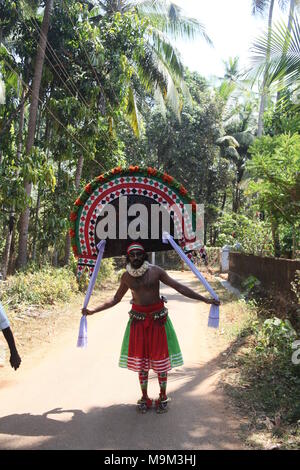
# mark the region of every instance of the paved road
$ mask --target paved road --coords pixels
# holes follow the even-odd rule
[[[61,337],[58,345],[49,349],[48,355],[40,360],[35,359],[30,368],[26,367],[13,374],[14,382],[0,388],[0,449],[186,449],[241,449],[242,445],[237,434],[239,426],[238,419],[226,404],[226,399],[216,386],[220,372],[218,356],[214,348],[214,333],[206,326],[209,307],[205,304],[188,299],[165,287],[161,290],[169,299],[168,306],[171,318],[179,339],[185,362],[184,366],[173,370],[169,373],[168,392],[172,399],[169,412],[158,416],[153,409],[144,416],[136,413],[135,404],[140,395],[137,373],[117,367],[122,338],[128,318],[129,296],[111,310],[88,318],[89,347],[85,350],[76,349],[77,327]],[[158,387],[156,375],[151,372],[149,383],[149,396],[158,397]],[[177,273],[176,277],[192,287],[196,285],[192,273]]]

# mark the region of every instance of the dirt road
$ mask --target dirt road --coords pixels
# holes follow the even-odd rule
[[[11,371],[12,380],[0,389],[0,449],[182,449],[240,449],[244,447],[238,436],[240,421],[229,406],[221,390],[217,386],[221,371],[219,364],[220,349],[216,344],[217,338],[213,330],[206,328],[209,306],[183,297],[171,289],[163,287],[162,292],[169,300],[167,306],[180,343],[184,359],[184,366],[170,371],[167,390],[172,399],[169,412],[158,416],[153,409],[145,415],[139,415],[134,407],[141,394],[136,373],[118,367],[120,348],[128,317],[129,296],[111,310],[88,318],[88,347],[85,351],[75,347],[78,330],[77,326],[61,336],[55,346],[49,347],[47,357],[26,359],[18,372]],[[191,273],[177,273],[176,278],[193,288],[198,284]],[[151,372],[149,383],[149,396],[156,398],[158,394],[157,376]]]

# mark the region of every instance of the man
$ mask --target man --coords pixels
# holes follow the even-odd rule
[[[11,330],[10,325],[4,310],[1,303],[0,304],[0,331],[1,329],[6,340],[10,350],[10,361],[11,367],[15,369],[16,370],[18,369],[21,363],[21,359],[18,353],[15,343],[12,331]]]
[[[143,397],[138,402],[138,410],[144,413],[152,406],[152,401],[148,396],[147,391],[149,370],[152,369],[157,373],[160,390],[159,398],[155,401],[156,411],[160,413],[167,411],[168,398],[166,394],[167,378],[168,371],[183,364],[182,356],[174,328],[168,315],[168,311],[164,305],[164,299],[160,297],[159,286],[160,281],[176,290],[185,296],[196,300],[200,300],[206,303],[220,305],[219,301],[208,299],[197,293],[173,279],[161,268],[148,263],[146,252],[140,243],[131,243],[127,250],[127,262],[126,271],[122,276],[119,288],[113,298],[92,310],[82,309],[83,315],[91,315],[109,308],[120,302],[129,288],[132,294],[132,307],[129,313],[130,318],[127,325],[122,345],[119,366],[138,372]]]

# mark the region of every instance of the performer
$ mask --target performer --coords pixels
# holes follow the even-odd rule
[[[83,315],[91,315],[109,308],[120,302],[129,288],[132,293],[132,307],[129,313],[130,318],[127,325],[122,345],[119,366],[138,372],[143,397],[138,402],[138,410],[143,413],[152,407],[152,401],[148,396],[147,390],[149,369],[157,373],[160,390],[159,397],[155,402],[156,412],[162,413],[167,411],[168,398],[166,392],[168,371],[183,364],[182,356],[177,337],[165,306],[165,299],[160,297],[159,286],[160,281],[176,290],[185,296],[196,300],[200,300],[206,303],[220,305],[219,301],[206,298],[171,278],[163,269],[148,262],[147,254],[141,244],[136,242],[129,245],[127,251],[127,264],[126,271],[122,276],[119,288],[113,298],[92,310],[82,309]]]
[[[18,369],[21,363],[21,359],[19,355],[15,344],[14,337],[12,331],[10,327],[10,324],[0,301],[0,330],[2,330],[2,332],[7,342],[8,346],[10,350],[10,361],[11,367],[15,369],[16,370]]]

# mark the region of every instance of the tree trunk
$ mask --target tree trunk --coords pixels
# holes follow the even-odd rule
[[[6,238],[6,242],[3,256],[1,273],[2,271],[2,280],[5,280],[7,275],[8,268],[9,262],[10,249],[11,249],[12,236],[14,227],[14,222],[15,222],[13,214],[11,212],[9,219],[8,230]]]
[[[35,261],[36,257],[36,251],[38,227],[38,216],[40,208],[40,198],[41,192],[40,194],[40,189],[38,189],[37,203],[36,205],[35,216],[34,229],[32,247],[32,261]]]
[[[209,230],[210,242],[210,246],[212,246],[213,242],[212,228],[211,224]]]
[[[292,259],[295,259],[296,257],[296,231],[295,226],[293,226],[292,233],[293,233],[292,238],[293,245],[292,250]]]
[[[53,5],[53,0],[47,0],[44,13],[37,53],[33,80],[31,101],[29,113],[28,132],[26,144],[26,154],[29,154],[34,144],[35,133],[39,98],[39,94],[46,48],[47,38],[50,21],[51,12]],[[27,206],[21,215],[20,220],[19,245],[19,250],[17,263],[17,267],[21,268],[25,266],[27,262],[27,245],[30,210]],[[32,188],[32,183],[24,180],[24,188],[27,196],[30,197]]]
[[[84,158],[83,155],[80,155],[77,164],[75,176],[75,186],[76,190],[79,190],[83,166],[84,162]],[[70,258],[71,240],[69,233],[70,232],[67,232],[65,242],[65,253],[64,266],[69,265]]]
[[[57,267],[58,265],[58,253],[56,248],[56,244],[55,244],[53,249],[52,260],[52,266]]]
[[[262,89],[262,93],[260,103],[258,122],[257,137],[261,137],[263,133],[263,117],[265,109],[266,104],[267,92],[268,67],[268,66],[270,55],[270,49],[268,45],[268,49],[266,55],[266,65],[263,80]],[[273,16],[274,2],[276,0],[271,0],[269,9],[268,28],[268,44],[270,41],[272,29],[272,20]]]
[[[20,110],[20,115],[19,126],[17,142],[17,157],[18,159],[21,157],[22,149],[23,146],[22,139],[24,127],[24,120],[25,106],[25,102],[24,95],[25,91],[24,88],[23,88],[21,100],[22,100],[22,104]]]
[[[278,226],[277,222],[273,221],[271,223],[272,236],[273,240],[274,252],[275,257],[280,257],[281,253],[280,243],[278,230]]]
[[[7,275],[9,274],[13,274],[15,270],[15,256],[14,258],[15,250],[15,238],[16,232],[15,227],[12,232],[11,242],[10,246],[10,250],[8,264]]]
[[[227,195],[225,190],[223,197],[222,205],[221,209],[221,213],[223,213],[225,207],[226,199]]]
[[[8,272],[9,266],[11,247],[13,235],[15,219],[14,218],[14,207],[12,207],[9,218],[8,230],[6,238],[6,242],[2,262],[2,274],[3,280],[5,280]],[[21,102],[18,108],[20,111],[19,127],[17,139],[17,158],[18,160],[22,151],[22,138],[24,126],[24,115],[25,103],[27,95],[25,97],[25,91],[23,87],[21,98]]]

